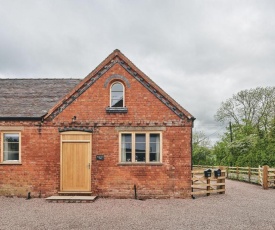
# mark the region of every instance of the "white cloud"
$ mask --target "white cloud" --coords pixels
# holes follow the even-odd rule
[[[82,0],[36,1],[32,0],[20,1],[8,1],[0,0],[0,77],[18,77],[84,77],[102,61],[110,53],[117,47],[146,74],[150,77],[178,102],[197,118],[195,128],[203,130],[209,135],[219,128],[213,117],[221,102],[241,90],[263,86],[275,86],[275,75],[275,2],[270,0],[256,1],[257,0],[227,1],[223,0],[187,1],[130,1],[120,0],[92,1]]]

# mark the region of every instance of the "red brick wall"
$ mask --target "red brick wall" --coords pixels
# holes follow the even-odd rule
[[[36,197],[43,196],[47,196],[57,192],[59,189],[59,157],[60,159],[59,150],[59,134],[57,128],[53,127],[42,127],[41,132],[39,132],[38,128],[35,124],[35,122],[5,122],[7,123],[0,122],[0,126],[19,126],[24,128],[21,131],[21,164],[16,164],[12,165],[8,164],[0,164],[0,195],[22,196],[26,196],[29,191]]]
[[[136,80],[123,68],[118,64],[116,64],[87,90],[60,114],[54,119],[54,122],[58,122],[71,121],[72,117],[76,116],[78,121],[99,122],[109,122],[114,121],[115,123],[132,121],[157,121],[161,122],[166,121],[178,121],[181,119],[166,106],[142,85]],[[104,85],[105,81],[114,74],[119,74],[127,78],[130,83],[130,88],[125,87],[125,105],[128,109],[128,114],[107,114],[105,110],[110,103],[109,102],[110,83],[105,89]]]
[[[180,127],[168,127],[163,133],[163,165],[152,165],[148,166],[140,164],[141,165],[118,165],[118,132],[112,127],[99,128],[93,135],[92,180],[92,190],[97,194],[101,196],[122,197],[134,197],[134,184],[137,188],[138,197],[187,197],[190,193],[191,180],[190,167],[191,163],[190,156],[190,128],[183,129]],[[96,154],[103,154],[105,157],[104,161],[96,161]],[[105,136],[105,138],[100,137]]]
[[[59,192],[60,176],[60,138],[59,127],[87,127],[95,129],[92,138],[92,173],[91,177],[92,191],[95,195],[117,197],[134,197],[134,184],[137,188],[138,197],[190,197],[191,185],[191,132],[192,122],[180,118],[143,86],[130,75],[120,65],[116,64],[87,90],[53,120],[46,120],[39,129],[38,122],[0,122],[0,126],[25,126],[21,132],[22,160],[22,165],[0,165],[0,195],[19,195],[23,196],[30,192],[35,196],[48,196]],[[163,165],[119,165],[119,133],[115,127],[151,127],[152,131],[156,127],[165,127],[163,134]],[[119,74],[127,78],[130,83],[130,87],[125,86],[125,102],[128,112],[124,114],[108,114],[105,109],[109,104],[110,83],[105,89],[104,82],[113,74]],[[100,154],[105,156],[104,161],[97,161],[95,156]],[[76,122],[72,123],[72,116],[76,116]]]

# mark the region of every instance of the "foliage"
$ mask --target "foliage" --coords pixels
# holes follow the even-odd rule
[[[216,120],[222,122],[228,122],[232,124],[230,129],[229,125],[220,142],[216,143],[213,149],[213,153],[216,157],[217,164],[220,164],[234,166],[249,166],[256,167],[260,165],[268,164],[270,166],[275,166],[275,87],[271,87],[261,88],[259,87],[255,89],[245,90],[238,93],[231,98],[222,103],[215,116]]]
[[[214,165],[215,163],[215,157],[210,147],[210,142],[209,140],[203,132],[195,132],[193,135],[193,151],[192,158],[193,164],[198,165]]]

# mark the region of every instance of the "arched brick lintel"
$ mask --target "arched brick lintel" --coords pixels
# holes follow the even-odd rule
[[[105,83],[104,84],[104,88],[106,88],[110,82],[111,81],[115,79],[118,79],[123,81],[127,87],[128,88],[132,87],[131,86],[130,83],[127,78],[121,75],[117,74],[114,74],[112,75],[106,79]]]

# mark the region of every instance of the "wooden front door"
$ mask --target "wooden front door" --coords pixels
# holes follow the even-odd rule
[[[86,133],[82,132],[65,132],[67,133],[62,133],[61,138],[61,192],[84,192],[91,191],[91,134]]]

